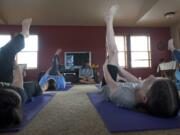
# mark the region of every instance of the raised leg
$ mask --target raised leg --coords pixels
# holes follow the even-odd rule
[[[60,65],[59,54],[61,53],[61,49],[58,49],[55,53],[52,60],[52,67],[49,73],[51,75],[60,75],[59,66]]]
[[[15,55],[23,49],[25,44],[24,41],[24,37],[27,37],[29,32],[29,29],[32,19],[27,21],[25,18],[22,23],[22,32],[16,36],[12,38],[10,42],[9,42],[4,46],[1,48],[0,49],[0,78],[0,82],[7,82],[12,83],[13,79],[13,67],[14,63]]]
[[[112,65],[114,65],[118,67],[120,77],[122,77],[122,79],[132,82],[139,82],[139,80],[133,75],[119,66],[118,63],[118,51],[117,46],[115,41],[115,37],[113,27],[113,18],[117,9],[117,8],[116,4],[115,6],[112,6],[108,12],[106,18],[105,17],[106,25],[106,48],[108,55],[109,62],[108,63]],[[115,78],[117,75],[116,76],[114,75],[110,72],[111,76],[115,81],[117,79]]]
[[[29,36],[29,32],[30,26],[32,22],[32,18],[27,18],[23,20],[22,23],[22,30],[21,34],[25,37],[28,37]]]
[[[117,6],[115,5],[111,7],[108,12],[106,18],[105,16],[106,26],[106,50],[108,54],[109,60],[109,64],[116,65],[118,65],[118,52],[115,40],[115,38],[113,26],[113,18],[116,12],[117,8]]]

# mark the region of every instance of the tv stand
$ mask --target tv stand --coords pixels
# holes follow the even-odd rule
[[[65,70],[64,70],[63,74],[65,78],[65,80],[66,82],[77,83],[79,82],[79,69],[77,69],[71,70],[73,69],[69,70],[67,69]]]

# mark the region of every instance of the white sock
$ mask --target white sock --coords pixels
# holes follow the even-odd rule
[[[173,51],[175,49],[173,41],[173,39],[170,39],[168,42],[168,50]]]
[[[28,37],[29,35],[29,30],[32,20],[32,18],[27,18],[23,20],[22,23],[22,32],[21,32],[24,37]]]

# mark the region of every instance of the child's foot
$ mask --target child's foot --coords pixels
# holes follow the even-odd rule
[[[168,50],[173,51],[175,48],[173,43],[173,39],[170,39],[168,42]]]
[[[29,30],[32,20],[32,18],[27,18],[23,20],[22,23],[22,34],[25,36],[23,37],[28,37],[29,35]]]
[[[106,23],[114,21],[113,20],[113,18],[118,8],[118,6],[117,5],[113,5],[109,10],[106,15],[105,18]]]

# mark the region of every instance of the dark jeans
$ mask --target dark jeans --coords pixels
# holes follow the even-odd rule
[[[9,42],[4,46],[1,48],[0,49],[0,82],[5,82],[12,83],[13,79],[13,67],[14,63],[15,55],[24,48],[24,36],[20,34],[12,38],[10,42]]]
[[[34,81],[27,81],[29,82],[24,82],[24,92],[25,90],[24,99],[25,97],[24,102],[25,103],[32,100],[32,97],[38,96],[42,94],[42,91],[40,87],[39,88],[39,84]]]
[[[25,44],[24,40],[24,36],[20,34],[12,38],[12,40],[6,44],[6,45],[1,48],[0,49],[0,82],[7,82],[11,84],[13,80],[13,70],[15,55],[23,49]],[[24,83],[24,87],[25,89],[23,90],[19,88],[16,88],[12,86],[8,87],[12,89],[13,89],[19,93],[22,99],[22,103],[23,105],[26,101],[31,100],[31,99],[33,96],[37,96],[41,94],[42,92],[39,86],[34,82]]]
[[[52,67],[50,71],[49,70],[49,75],[58,75],[60,62],[58,55],[54,55],[52,61]]]

